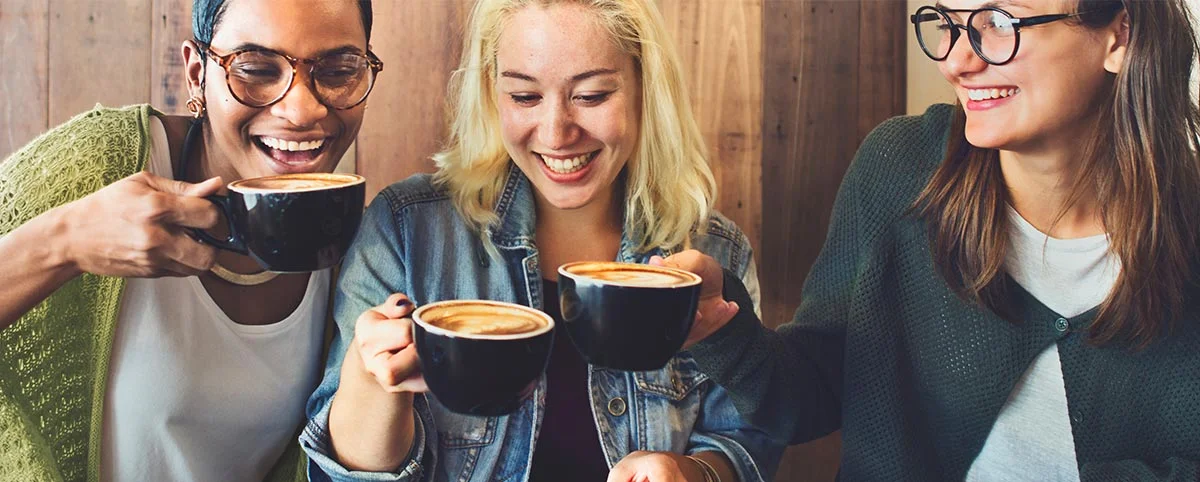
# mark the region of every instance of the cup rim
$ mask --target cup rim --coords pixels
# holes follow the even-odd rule
[[[600,262],[596,261],[576,261],[561,265],[557,270],[560,276],[568,277],[577,282],[582,279],[590,282],[607,285],[631,288],[645,288],[660,289],[693,287],[702,283],[702,278],[698,275],[689,271],[673,267],[652,265],[639,263],[631,263],[611,261]],[[569,272],[568,268],[584,264],[595,264],[628,268],[646,271],[665,271],[692,279],[688,282],[669,286],[650,286],[642,284],[598,280],[590,276]]]
[[[555,320],[551,316],[540,310],[514,303],[488,300],[461,300],[443,300],[422,305],[413,312],[411,318],[415,324],[419,324],[422,328],[429,332],[448,337],[484,340],[518,340],[532,338],[553,330],[555,326]],[[471,334],[454,331],[432,325],[422,319],[421,315],[431,309],[451,306],[456,304],[487,305],[518,310],[530,313],[543,319],[547,323],[543,327],[532,331],[514,334]]]
[[[226,189],[244,194],[279,193],[296,193],[345,188],[365,183],[365,177],[357,174],[332,172],[332,173],[318,172],[314,173],[292,173],[241,179],[228,184]],[[321,178],[325,179],[334,178],[339,181],[348,180],[350,181],[336,186],[321,186],[289,190],[269,189],[243,186],[245,182],[254,181],[284,179],[298,179]]]

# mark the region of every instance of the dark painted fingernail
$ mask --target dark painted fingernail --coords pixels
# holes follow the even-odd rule
[[[411,305],[412,303],[410,300],[406,299],[400,299],[396,304],[396,306],[401,307],[403,307],[407,305]]]

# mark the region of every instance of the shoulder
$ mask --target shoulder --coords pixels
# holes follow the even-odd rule
[[[397,211],[404,209],[413,205],[444,201],[449,201],[449,194],[447,190],[435,183],[431,174],[425,173],[419,173],[390,185],[379,193],[379,198],[383,199]]]
[[[694,248],[711,256],[726,268],[740,276],[746,271],[753,253],[750,241],[738,225],[718,211],[712,210],[704,225],[704,229],[700,229],[694,232],[690,240]]]
[[[9,217],[20,222],[44,211],[86,195],[142,169],[148,154],[148,116],[157,114],[147,105],[135,105],[122,108],[106,108],[98,106],[94,109],[77,116],[41,135],[0,163],[0,198],[21,197],[20,207],[6,206],[21,210]]]
[[[851,169],[856,175],[875,177],[894,175],[931,175],[944,157],[954,107],[946,104],[934,104],[922,115],[894,117],[880,124],[868,135],[860,146]]]
[[[856,199],[856,204],[868,208],[874,206],[890,212],[906,210],[914,201],[943,160],[955,107],[945,104],[934,104],[921,115],[894,117],[878,125],[861,144],[843,180],[842,189]]]
[[[424,223],[441,223],[446,221],[448,217],[455,217],[455,212],[448,190],[436,183],[430,173],[419,173],[392,184],[384,189],[372,200],[368,209],[368,218],[386,216],[390,218],[390,222],[402,225],[416,225]]]

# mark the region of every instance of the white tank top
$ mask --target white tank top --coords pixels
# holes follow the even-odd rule
[[[313,273],[301,304],[286,318],[273,324],[258,326],[236,324],[219,308],[197,278],[128,279],[119,310],[105,398],[100,470],[104,481],[261,481],[288,445],[297,443],[296,433],[304,419],[304,404],[319,380],[330,271]],[[152,116],[152,153],[149,170],[157,175],[171,177],[170,157],[161,121]]]

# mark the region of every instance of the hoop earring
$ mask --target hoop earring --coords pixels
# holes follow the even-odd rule
[[[202,119],[206,114],[206,108],[204,100],[198,96],[192,96],[186,103],[186,107],[189,113],[192,115],[193,119]]]

